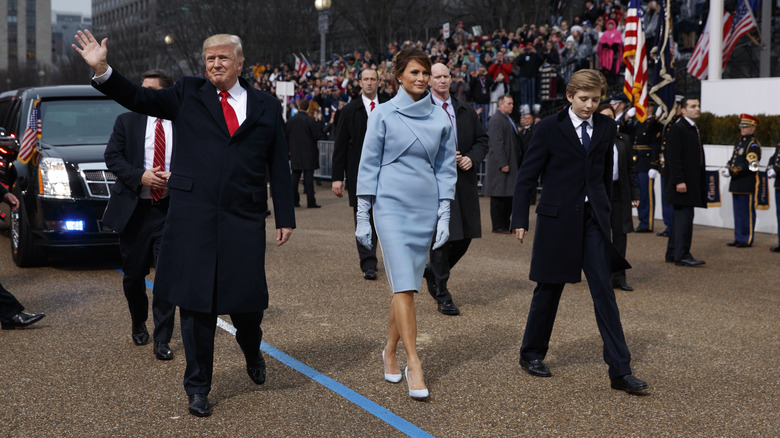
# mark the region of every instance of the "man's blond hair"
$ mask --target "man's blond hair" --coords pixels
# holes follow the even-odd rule
[[[237,62],[243,62],[244,60],[241,38],[237,36],[229,34],[216,34],[209,37],[203,42],[202,51],[202,57],[205,62],[206,56],[206,50],[212,47],[224,45],[230,45],[234,47],[234,53]]]

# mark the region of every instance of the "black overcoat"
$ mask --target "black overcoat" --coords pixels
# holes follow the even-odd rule
[[[664,153],[665,159],[665,167],[667,174],[665,188],[668,203],[672,205],[697,207],[706,208],[706,193],[707,189],[705,171],[705,153],[696,127],[688,122],[686,118],[682,117],[673,124],[669,131],[666,148]],[[679,193],[676,189],[677,183],[686,183],[686,193]]]
[[[334,150],[332,158],[332,181],[345,181],[350,206],[356,206],[356,189],[358,169],[366,130],[368,116],[361,96],[353,100],[339,111],[339,117],[335,129]],[[379,99],[380,104],[387,100],[380,94]]]
[[[543,175],[543,190],[536,209],[537,219],[533,237],[533,248],[529,278],[533,281],[541,283],[574,283],[581,281],[584,247],[584,202],[587,195],[597,225],[603,234],[614,271],[631,267],[611,243],[610,226],[613,150],[616,133],[616,123],[610,118],[598,113],[593,115],[593,131],[589,150],[586,154],[569,116],[568,107],[556,115],[547,117],[536,125],[527,152],[517,176],[514,194],[511,228],[528,230],[530,198],[535,189],[539,176]]]
[[[287,140],[290,162],[290,166],[292,170],[313,170],[319,168],[319,151],[317,143],[321,135],[321,128],[315,120],[305,112],[299,112],[295,116],[291,117],[288,121],[285,128],[285,133]]]
[[[116,119],[112,134],[108,141],[104,156],[107,167],[117,178],[111,188],[110,198],[103,217],[103,224],[115,231],[122,234],[136,207],[142,187],[141,179],[144,172],[145,144],[145,137],[147,116],[142,114],[129,112],[119,115]]]
[[[176,134],[172,159],[175,164],[168,183],[170,202],[156,272],[154,293],[184,309],[209,313],[242,313],[259,311],[268,307],[268,294],[264,267],[265,249],[265,214],[267,210],[266,172],[268,171],[273,200],[276,227],[295,227],[291,180],[280,104],[275,98],[251,87],[245,80],[239,79],[242,87],[247,91],[247,117],[231,138],[224,119],[216,88],[206,78],[182,77],[172,87],[161,90],[145,89],[130,82],[115,70],[109,79],[101,85],[92,83],[97,89],[132,111],[172,120]]]
[[[461,100],[451,96],[456,116],[457,134],[457,146],[462,155],[471,159],[473,167],[467,171],[457,168],[457,179],[455,197],[451,205],[450,232],[449,240],[453,241],[481,237],[481,225],[479,203],[479,193],[477,172],[488,151],[488,137],[473,107]]]

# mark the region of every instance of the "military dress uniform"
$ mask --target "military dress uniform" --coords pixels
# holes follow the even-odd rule
[[[667,237],[669,236],[672,221],[674,214],[674,209],[672,205],[668,203],[666,193],[664,189],[666,177],[665,160],[665,153],[669,129],[682,115],[675,115],[668,123],[664,125],[662,129],[661,142],[653,148],[653,159],[651,162],[651,167],[658,171],[661,177],[662,211],[663,222],[665,226],[664,230],[657,233],[658,236]]]
[[[777,139],[775,147],[775,151],[769,161],[768,168],[768,173],[774,176],[775,181],[774,185],[775,189],[775,196],[776,212],[778,228],[778,245],[770,247],[770,251],[780,253],[780,139]]]
[[[761,147],[755,136],[751,134],[743,137],[735,144],[732,155],[727,164],[729,176],[731,177],[729,188],[733,198],[734,228],[734,241],[728,243],[729,246],[738,247],[747,247],[752,246],[754,235],[756,198],[759,182],[758,172],[750,169],[752,162],[756,167],[761,157]],[[740,114],[740,127],[757,126],[758,121],[755,117],[745,114]]]
[[[637,208],[638,224],[635,232],[649,232],[653,231],[655,204],[654,179],[649,178],[648,171],[653,168],[657,169],[657,164],[653,166],[654,158],[654,150],[660,150],[662,126],[652,115],[643,122],[636,125],[633,146],[637,184],[640,193],[639,204]]]

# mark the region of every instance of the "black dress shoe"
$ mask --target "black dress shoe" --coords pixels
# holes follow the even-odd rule
[[[445,315],[459,315],[460,313],[458,307],[451,301],[446,302],[438,304],[438,311]]]
[[[636,394],[643,390],[648,389],[648,384],[630,374],[615,378],[611,378],[611,388],[624,391],[632,394]]]
[[[146,327],[145,323],[141,323],[139,324],[134,324],[132,328],[132,337],[133,341],[137,346],[146,345],[149,341],[149,334]]]
[[[316,204],[309,204],[308,203],[307,208],[321,208],[321,205],[314,203]]]
[[[32,314],[21,312],[13,316],[10,319],[1,321],[2,329],[5,330],[11,330],[28,326],[42,319],[45,315],[44,313]]]
[[[509,230],[505,229],[496,229],[491,231],[494,233],[499,234],[511,234],[511,232]]]
[[[652,231],[651,229],[642,227],[643,228],[638,227],[634,229],[634,232],[639,233],[651,233]]]
[[[780,253],[780,246],[774,246],[769,248],[770,252]]]
[[[522,368],[529,374],[534,376],[543,377],[551,377],[552,375],[549,369],[543,362],[541,359],[536,359],[528,361],[524,360],[520,357],[519,363]]]
[[[692,267],[702,265],[706,263],[702,260],[692,259],[681,259],[683,260],[675,261],[675,265],[680,266],[687,266]]]
[[[737,241],[735,247],[740,248],[747,248],[752,247],[752,244]]]
[[[377,274],[375,270],[373,269],[367,269],[364,273],[364,279],[369,280],[376,280],[377,278]]]
[[[730,247],[734,247],[737,246],[738,242],[736,241],[730,241],[732,242],[728,242],[726,245]]]
[[[424,270],[423,277],[425,278],[428,290],[430,295],[435,299],[437,294],[437,288],[434,275],[427,265]]]
[[[155,342],[155,346],[154,351],[155,357],[160,360],[172,360],[174,356],[172,351],[169,347],[168,343],[162,342]]]
[[[261,353],[258,352],[256,360],[252,363],[248,363],[246,368],[248,374],[250,378],[255,384],[260,385],[264,384],[266,380],[266,366],[265,361]]]
[[[657,236],[664,237],[669,237],[670,235],[669,231],[668,230],[664,230],[664,231],[657,233]]]
[[[210,404],[208,400],[207,394],[193,394],[188,396],[189,400],[189,410],[190,414],[200,417],[206,417],[211,415],[211,409]]]
[[[613,288],[619,289],[625,291],[631,291],[635,290],[630,286],[625,283],[620,283],[618,284],[613,285]]]

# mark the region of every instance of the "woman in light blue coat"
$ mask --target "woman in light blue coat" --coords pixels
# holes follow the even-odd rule
[[[357,185],[358,208],[356,236],[365,247],[371,246],[371,228],[369,222],[369,211],[373,206],[374,220],[390,285],[394,293],[390,308],[388,340],[383,351],[384,375],[387,381],[395,383],[402,379],[396,355],[398,341],[403,339],[407,360],[406,376],[410,397],[424,400],[429,394],[424,382],[421,363],[416,350],[416,321],[413,297],[420,287],[428,252],[435,232],[434,250],[444,244],[449,236],[449,207],[454,195],[456,179],[456,149],[451,125],[447,113],[434,105],[427,90],[432,62],[420,49],[405,49],[396,54],[393,74],[401,85],[396,97],[378,107],[369,117],[360,162]]]

